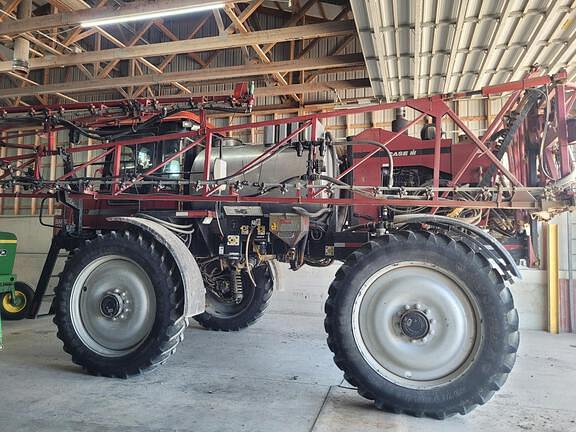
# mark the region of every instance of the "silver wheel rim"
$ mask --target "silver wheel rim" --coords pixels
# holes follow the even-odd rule
[[[87,348],[100,355],[108,357],[120,357],[135,351],[146,339],[153,328],[156,312],[156,299],[153,285],[148,275],[140,265],[123,256],[109,255],[96,259],[82,270],[73,285],[70,303],[71,320],[76,333]],[[111,303],[114,307],[106,308]]]
[[[404,387],[417,389],[432,388],[447,384],[463,374],[473,362],[478,350],[482,336],[481,319],[476,302],[464,283],[451,273],[432,264],[421,262],[404,262],[383,268],[371,276],[363,285],[357,295],[352,309],[352,327],[354,340],[362,356],[372,369],[387,380]],[[425,317],[428,324],[427,331],[414,338],[403,330],[407,316]]]

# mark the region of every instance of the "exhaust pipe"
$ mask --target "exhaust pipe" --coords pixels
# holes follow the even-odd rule
[[[29,71],[30,43],[26,38],[20,36],[14,39],[14,52],[12,66],[13,71],[22,75],[28,75]],[[32,0],[22,0],[18,6],[17,11],[17,20],[30,18],[32,14]]]

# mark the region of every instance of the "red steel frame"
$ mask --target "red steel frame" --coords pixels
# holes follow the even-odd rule
[[[576,100],[576,84],[565,83],[567,73],[561,72],[553,76],[529,77],[519,81],[486,87],[480,91],[437,96],[393,102],[274,120],[222,127],[210,127],[204,106],[216,100],[211,98],[166,98],[153,101],[146,99],[137,100],[138,105],[148,110],[146,115],[156,112],[159,105],[188,103],[200,109],[200,130],[162,135],[162,140],[189,138],[193,141],[166,160],[125,183],[120,183],[122,147],[158,141],[158,136],[136,138],[65,148],[70,153],[100,150],[104,152],[82,163],[55,181],[45,181],[46,186],[27,192],[12,193],[8,192],[0,193],[0,197],[43,197],[51,195],[41,190],[54,188],[56,182],[69,179],[78,172],[112,154],[114,183],[110,193],[87,190],[83,192],[69,192],[74,198],[94,200],[104,199],[150,201],[173,201],[177,202],[196,201],[268,203],[311,203],[340,205],[417,206],[424,204],[430,207],[462,207],[462,201],[446,199],[450,191],[440,186],[441,118],[448,117],[461,129],[476,146],[476,151],[470,154],[451,181],[450,186],[455,186],[477,156],[486,156],[517,190],[530,190],[526,186],[526,176],[523,167],[523,145],[512,145],[509,154],[509,169],[504,165],[487,146],[489,139],[503,124],[504,116],[515,106],[524,90],[544,86],[553,88],[549,97],[555,97],[557,126],[556,135],[550,134],[549,145],[557,139],[560,156],[560,178],[572,172],[568,144],[567,114]],[[271,146],[262,154],[242,167],[236,174],[241,174],[271,158],[281,147],[306,129],[311,128],[310,140],[317,140],[317,125],[320,120],[338,117],[408,107],[420,113],[383,145],[388,145],[426,115],[434,118],[436,126],[432,197],[425,201],[407,198],[388,198],[355,195],[351,198],[335,198],[319,196],[327,187],[318,187],[308,182],[306,196],[298,188],[293,196],[273,197],[245,197],[238,194],[230,183],[226,193],[221,192],[223,186],[212,186],[206,182],[211,179],[210,163],[214,134],[224,135],[235,131],[298,123],[299,127],[285,138]],[[194,195],[162,194],[154,193],[139,195],[124,192],[201,143],[206,147],[201,193]],[[476,136],[447,104],[447,102],[476,95],[486,96],[510,93],[507,100],[482,137]],[[108,114],[108,109],[126,107],[126,101],[114,101],[99,104],[87,103],[34,107],[0,108],[0,114],[6,115],[42,111],[48,114],[76,110],[87,110],[92,114],[81,119],[80,123],[91,126],[118,124],[124,121],[138,121],[129,112],[114,116]],[[10,134],[0,145],[29,151],[29,153],[0,158],[0,169],[14,163],[16,172],[32,165],[35,179],[41,182],[40,169],[43,158],[60,154],[56,144],[56,132],[62,127],[54,127],[46,123],[43,130],[48,137],[48,145],[39,147],[8,142],[20,137],[33,135],[37,132]],[[538,208],[534,200],[497,200],[467,201],[466,207],[483,208]],[[378,148],[338,175],[338,179],[359,168],[377,152]],[[235,103],[242,99],[237,92],[231,100]],[[5,169],[0,180],[7,178],[11,172]],[[250,109],[253,102],[251,96],[247,102]],[[141,121],[143,117],[140,112],[136,117]]]

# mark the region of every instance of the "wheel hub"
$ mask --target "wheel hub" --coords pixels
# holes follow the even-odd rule
[[[404,312],[400,318],[400,326],[402,333],[412,339],[417,340],[422,339],[428,335],[430,331],[430,322],[424,313],[418,310],[409,310]]]
[[[381,269],[368,278],[357,295],[353,309],[353,332],[356,343],[363,357],[377,373],[393,382],[412,388],[430,388],[448,382],[467,367],[477,342],[476,311],[468,296],[467,288],[450,272],[425,262],[409,262],[390,265]]]
[[[23,293],[19,291],[15,291],[15,295],[13,296],[9,293],[4,294],[2,301],[2,308],[7,312],[13,314],[17,313],[23,310],[27,302],[26,297]]]
[[[121,315],[123,311],[123,301],[121,295],[117,293],[111,292],[113,293],[108,293],[102,298],[100,306],[101,313],[107,318],[114,319]]]
[[[147,272],[139,265],[130,259],[119,255],[105,255],[95,259],[80,271],[73,285],[70,299],[72,324],[78,336],[87,347],[98,354],[108,357],[119,357],[135,350],[150,333],[153,327],[156,314],[156,300],[154,286]]]

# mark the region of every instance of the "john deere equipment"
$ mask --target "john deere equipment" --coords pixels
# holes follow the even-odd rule
[[[12,233],[0,232],[0,317],[7,320],[17,320],[26,317],[34,295],[32,288],[21,282],[16,282],[16,275],[12,273],[16,253],[17,241],[16,235]],[[0,349],[2,349],[2,334],[1,319],[0,320]]]

